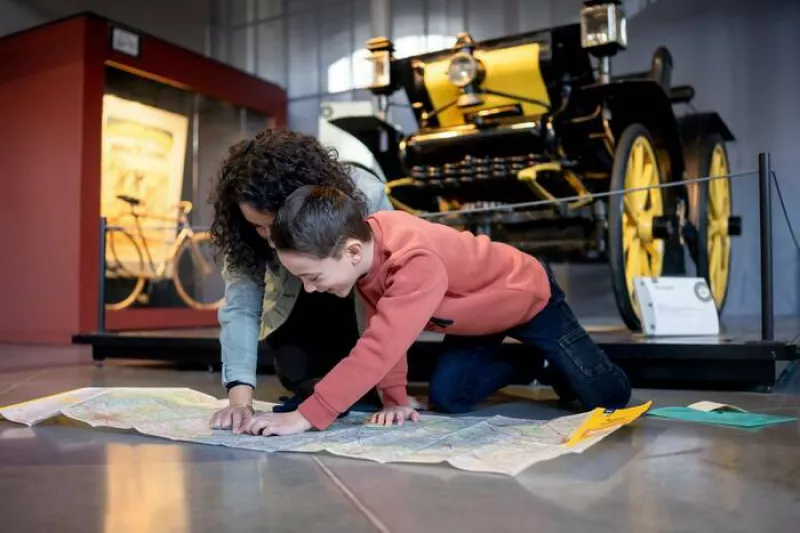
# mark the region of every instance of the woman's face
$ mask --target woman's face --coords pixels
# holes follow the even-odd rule
[[[271,247],[275,247],[274,246],[270,238],[270,228],[275,218],[274,213],[270,212],[259,211],[247,203],[240,203],[239,207],[245,219],[255,227],[256,231],[260,237],[268,241]]]

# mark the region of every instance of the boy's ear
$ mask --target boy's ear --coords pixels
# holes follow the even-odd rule
[[[350,238],[345,244],[344,250],[346,257],[350,260],[352,264],[357,264],[361,259],[363,251],[363,243],[356,239]]]

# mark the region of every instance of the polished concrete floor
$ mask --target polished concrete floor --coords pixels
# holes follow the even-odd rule
[[[31,428],[0,421],[0,532],[40,532],[263,532],[557,532],[797,532],[800,519],[800,425],[795,422],[756,431],[721,428],[647,418],[617,432],[583,454],[538,464],[516,478],[466,473],[444,466],[385,465],[321,455],[261,454],[249,451],[170,442],[134,434],[66,425],[48,424]],[[83,348],[47,348],[0,346],[0,406],[83,386],[185,386],[220,396],[219,375],[201,371],[180,371],[163,364],[109,360],[102,369],[94,366]],[[684,405],[702,399],[734,404],[749,410],[799,416],[800,396],[735,393],[636,390],[635,400],[653,399],[657,405]],[[531,402],[512,395],[498,398],[482,411],[543,419],[562,414],[544,390]],[[262,376],[258,398],[272,401],[281,391],[270,376]]]

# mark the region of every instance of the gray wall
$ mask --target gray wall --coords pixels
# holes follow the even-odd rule
[[[45,18],[40,14],[25,5],[21,4],[14,0],[0,0],[0,36],[6,35],[20,31],[45,22]]]
[[[14,0],[0,0],[0,35],[84,11],[92,11],[100,15],[129,25],[141,31],[204,54],[207,48],[210,6],[210,0]],[[10,31],[6,29],[6,25],[13,26]]]

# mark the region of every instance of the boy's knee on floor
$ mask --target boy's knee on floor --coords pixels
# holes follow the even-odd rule
[[[447,414],[458,414],[468,412],[475,406],[458,398],[458,391],[452,388],[436,387],[432,386],[429,391],[429,406],[432,411]]]
[[[615,369],[613,383],[607,384],[597,389],[597,395],[600,404],[595,407],[601,407],[615,409],[623,408],[627,406],[632,396],[632,388],[629,380],[622,370]]]

